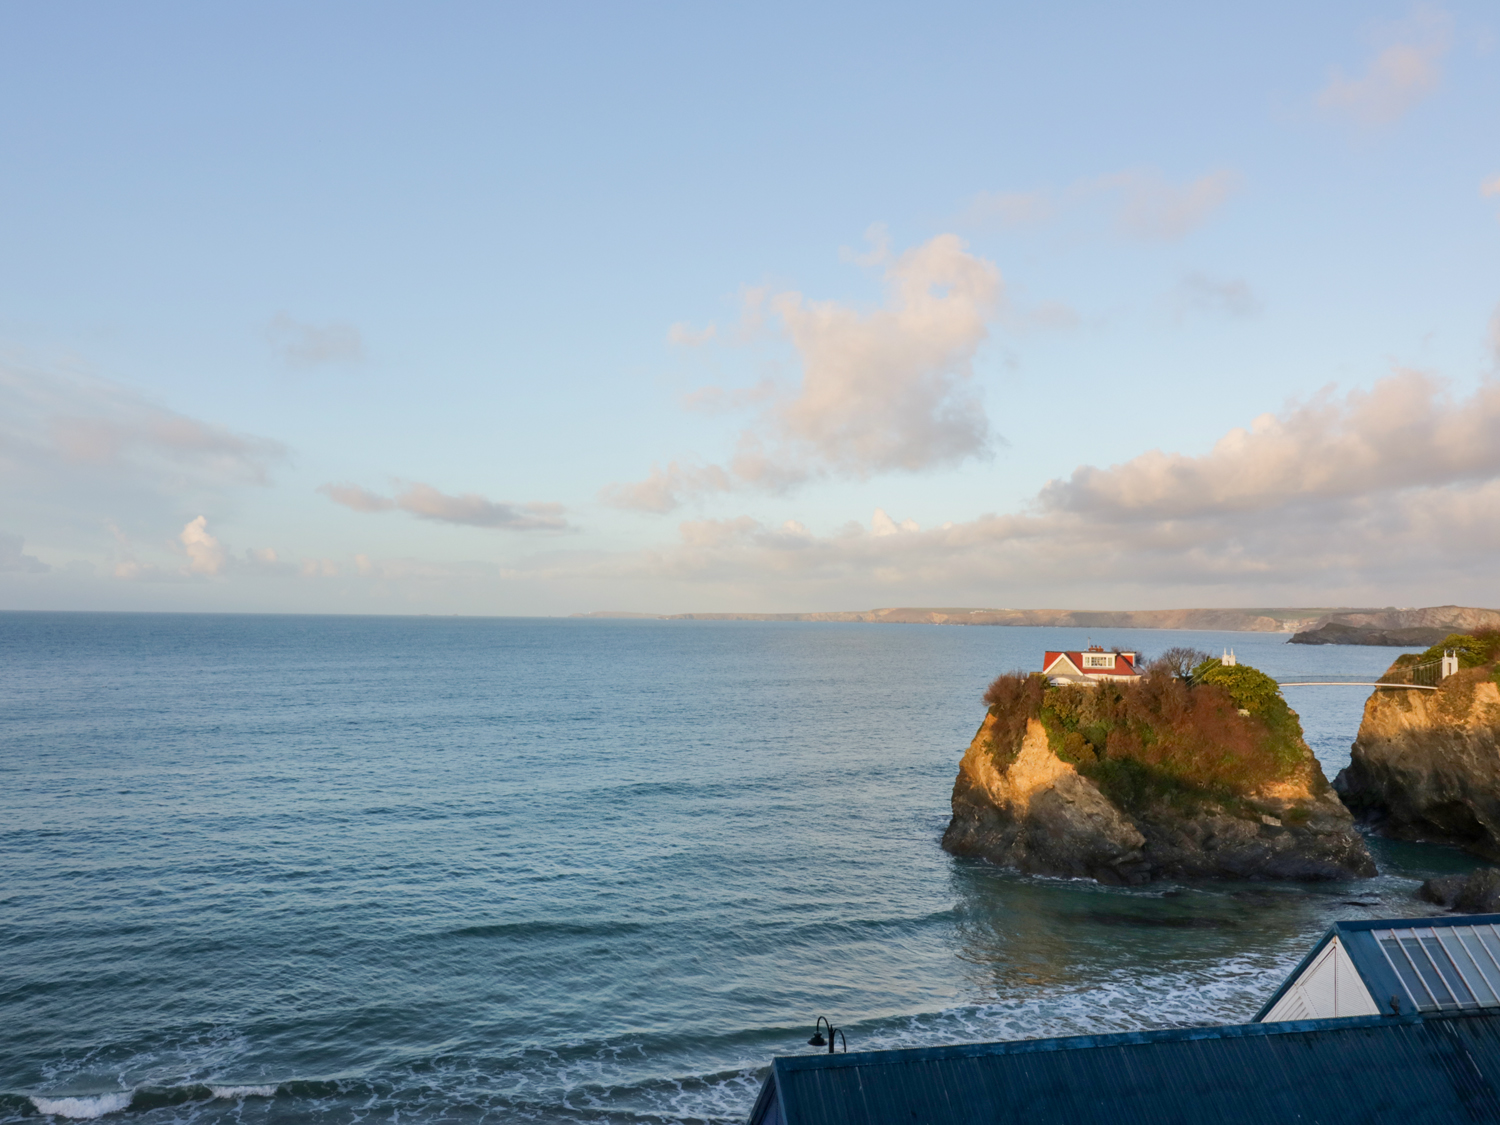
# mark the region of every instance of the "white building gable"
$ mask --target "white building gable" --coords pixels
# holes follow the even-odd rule
[[[1272,1009],[1263,1018],[1264,1022],[1333,1018],[1381,1014],[1339,938],[1335,936],[1318,956],[1291,985]]]

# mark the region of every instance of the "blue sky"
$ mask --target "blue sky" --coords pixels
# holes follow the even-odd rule
[[[1228,12],[1194,6],[709,6],[11,3],[0,19],[0,606],[51,608],[487,613],[839,609],[882,605],[1087,606],[1492,603],[1500,508],[1500,19],[1492,5],[1282,5]]]

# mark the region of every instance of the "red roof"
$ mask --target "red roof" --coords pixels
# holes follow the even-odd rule
[[[1059,658],[1065,657],[1080,674],[1102,676],[1139,676],[1134,661],[1138,654],[1134,652],[1107,652],[1097,647],[1087,650],[1045,651],[1043,671],[1048,673]]]

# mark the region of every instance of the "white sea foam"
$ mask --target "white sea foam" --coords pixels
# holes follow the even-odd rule
[[[126,1091],[93,1096],[52,1098],[31,1095],[30,1099],[37,1109],[43,1114],[75,1119],[93,1119],[127,1108],[132,1098],[132,1092]]]
[[[249,1097],[273,1097],[278,1089],[276,1085],[250,1085],[226,1086],[210,1085],[209,1089],[214,1098],[231,1100]]]

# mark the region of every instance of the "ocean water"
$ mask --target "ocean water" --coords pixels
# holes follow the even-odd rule
[[[859,1049],[1246,1020],[1330,920],[1429,912],[1411,897],[1420,877],[1474,865],[1449,849],[1376,843],[1380,877],[1351,884],[1160,884],[1137,890],[1017,875],[940,851],[955,767],[983,714],[982,689],[1001,670],[1037,666],[1042,650],[1098,640],[1157,652],[1176,644],[1224,648],[1281,679],[1373,679],[1398,650],[1289,646],[1273,635],[846,624],[5,613],[0,627],[0,1123],[51,1115],[142,1122],[687,1122],[744,1120],[771,1055],[804,1051],[815,1017],[828,1016]],[[1345,763],[1367,691],[1343,687],[1286,689],[1329,776]]]

